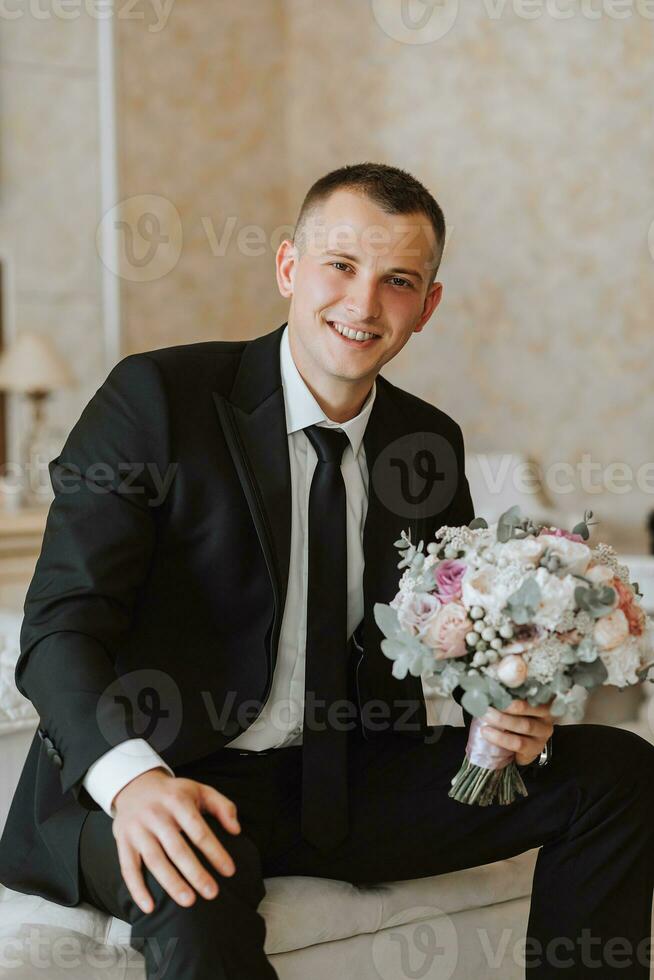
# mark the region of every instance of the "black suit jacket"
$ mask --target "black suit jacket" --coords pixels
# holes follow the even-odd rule
[[[79,902],[78,842],[87,811],[99,808],[81,784],[89,766],[109,749],[130,737],[145,737],[172,768],[207,755],[243,732],[258,714],[270,690],[287,587],[291,513],[290,472],[278,351],[284,325],[252,341],[196,343],[131,355],[118,362],[87,405],[57,458],[48,464],[55,497],[50,507],[41,552],[27,593],[15,679],[18,688],[34,705],[40,717],[0,843],[0,880],[8,887],[71,906]],[[468,523],[474,515],[464,468],[464,449],[460,426],[436,408],[380,377],[364,440],[369,475],[369,502],[364,534],[364,588],[363,653],[357,674],[359,701],[387,705],[387,723],[380,727],[378,711],[366,737],[381,737],[388,728],[418,737],[427,731],[421,680],[409,675],[403,682],[393,678],[373,615],[373,603],[390,601],[398,588],[398,554],[393,544],[403,529],[427,540],[440,525]],[[408,470],[398,459],[415,457],[435,437],[441,449],[438,467],[442,503],[420,502],[418,477],[408,507],[397,503],[398,482]]]

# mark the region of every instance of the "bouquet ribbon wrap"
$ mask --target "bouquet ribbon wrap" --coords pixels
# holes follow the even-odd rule
[[[519,796],[527,796],[528,792],[515,762],[515,753],[484,738],[482,731],[484,724],[481,719],[474,717],[470,725],[464,762],[452,781],[449,797],[468,804],[485,805],[495,804],[506,805],[512,802]]]
[[[468,739],[465,752],[470,764],[489,770],[497,770],[502,769],[510,763],[514,757],[513,751],[490,742],[483,736],[482,729],[484,723],[479,718],[473,718],[470,726]]]

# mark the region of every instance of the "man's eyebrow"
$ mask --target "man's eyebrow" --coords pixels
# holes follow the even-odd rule
[[[416,270],[397,267],[395,267],[388,270],[386,270],[387,274],[402,274],[412,276],[423,282],[423,278],[422,274]],[[350,261],[358,261],[357,257],[341,251],[333,249],[329,250],[326,250],[323,254],[346,259]]]

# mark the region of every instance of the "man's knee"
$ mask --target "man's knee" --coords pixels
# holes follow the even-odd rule
[[[243,832],[235,835],[225,831],[218,819],[207,813],[203,813],[204,818],[215,835],[233,859],[236,871],[230,876],[223,875],[200,848],[189,839],[184,837],[190,848],[218,885],[218,894],[212,899],[207,899],[196,892],[192,906],[181,906],[165,890],[147,867],[143,867],[145,883],[153,898],[156,913],[183,918],[189,925],[197,919],[199,923],[216,920],[235,901],[244,902],[255,910],[265,895],[259,850],[254,841]]]
[[[626,791],[642,800],[650,813],[654,800],[654,746],[641,736],[628,730],[606,725],[591,724],[579,727],[584,735],[584,767],[592,780],[603,781],[607,788]]]

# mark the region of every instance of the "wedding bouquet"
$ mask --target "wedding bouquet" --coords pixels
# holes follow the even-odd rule
[[[514,699],[523,699],[533,706],[551,703],[550,714],[580,721],[588,691],[599,685],[629,686],[643,681],[654,662],[654,622],[643,612],[637,583],[631,583],[629,571],[610,546],[601,543],[592,549],[588,544],[590,511],[572,532],[537,524],[512,507],[491,526],[481,517],[462,527],[442,526],[424,551],[424,542],[414,545],[405,531],[395,545],[401,552],[399,590],[390,604],[376,603],[374,617],[385,637],[381,644],[383,653],[393,662],[392,674],[401,680],[408,673],[428,679],[435,692],[447,697],[459,686],[464,692],[460,703],[472,717],[463,765],[452,781],[449,797],[471,805],[506,804],[528,793],[515,762],[515,754],[482,738],[480,717],[492,706],[504,711]]]

